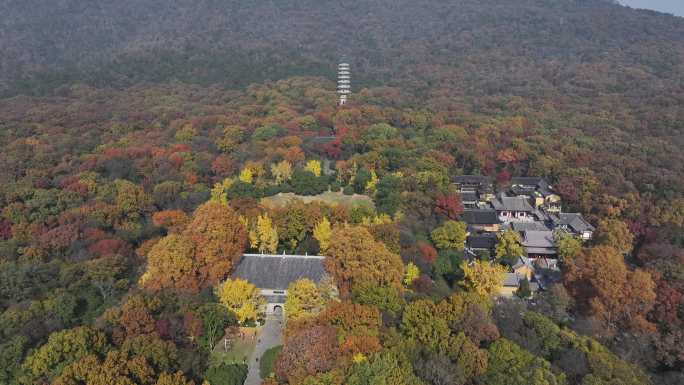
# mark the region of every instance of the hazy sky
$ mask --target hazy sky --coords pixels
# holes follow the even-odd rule
[[[655,10],[668,13],[674,14],[678,16],[684,16],[684,0],[619,0],[620,3],[627,5],[633,8],[642,8]]]

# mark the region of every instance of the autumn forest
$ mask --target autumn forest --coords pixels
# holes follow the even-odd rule
[[[0,4],[0,372],[0,385],[34,384],[253,385],[672,385],[684,383],[684,92],[684,18],[631,9],[604,0],[296,0],[274,1],[228,0],[10,1]],[[349,63],[352,78],[349,99],[340,104],[338,71],[340,62]]]

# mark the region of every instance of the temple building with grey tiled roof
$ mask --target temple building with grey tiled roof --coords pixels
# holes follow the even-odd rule
[[[528,257],[532,258],[545,257],[555,257],[557,254],[557,249],[552,231],[525,231],[522,235],[522,241],[521,243]]]
[[[491,201],[492,206],[502,222],[519,221],[532,221],[535,219],[534,215],[535,209],[531,206],[526,198],[517,196],[513,197],[507,196],[501,192],[496,198]]]
[[[306,278],[316,283],[320,282],[327,274],[322,263],[326,257],[320,256],[296,255],[245,254],[231,275],[231,279],[244,279],[259,288],[262,296],[266,298],[267,304],[266,313],[282,312],[288,286],[295,281]]]
[[[590,223],[585,220],[581,214],[577,213],[560,213],[549,216],[554,226],[568,232],[569,233],[579,237],[583,240],[589,240],[593,238],[593,233],[595,229]]]

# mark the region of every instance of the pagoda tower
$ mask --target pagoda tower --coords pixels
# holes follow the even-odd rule
[[[338,65],[338,71],[337,92],[339,96],[339,105],[341,106],[345,105],[351,93],[351,83],[350,66],[347,62],[343,62]]]

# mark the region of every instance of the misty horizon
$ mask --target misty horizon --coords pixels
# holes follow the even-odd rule
[[[637,9],[647,9],[672,14],[677,16],[684,17],[684,1],[680,0],[618,0],[622,4]]]

